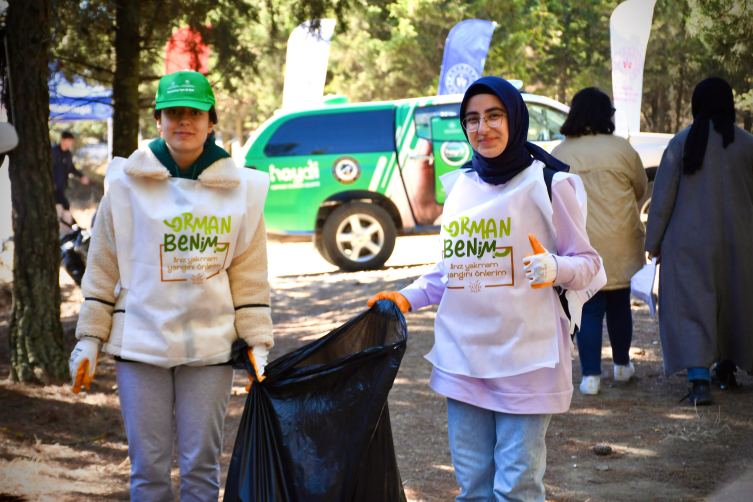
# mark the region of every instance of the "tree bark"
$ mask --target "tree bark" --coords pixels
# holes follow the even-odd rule
[[[128,157],[138,148],[139,114],[139,80],[141,43],[140,36],[141,10],[141,0],[120,0],[116,12],[115,56],[116,64],[113,86],[113,156]]]
[[[48,61],[50,39],[49,0],[11,1],[6,22],[9,51],[9,69],[14,93],[9,112],[21,143],[9,156],[14,239],[13,303],[10,322],[11,377],[14,381],[46,383],[67,378],[67,361],[60,318],[60,289],[59,285],[60,245],[53,193],[53,175],[48,123],[49,114]]]

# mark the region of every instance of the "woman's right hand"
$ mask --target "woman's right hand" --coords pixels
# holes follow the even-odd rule
[[[88,391],[95,375],[98,360],[99,350],[99,340],[91,337],[83,337],[76,345],[71,355],[69,362],[69,369],[72,380],[72,391],[77,395],[80,391],[82,386]]]
[[[400,309],[403,314],[407,313],[411,307],[410,303],[403,295],[398,292],[380,292],[367,301],[367,305],[371,307],[379,300],[389,300],[396,304]]]

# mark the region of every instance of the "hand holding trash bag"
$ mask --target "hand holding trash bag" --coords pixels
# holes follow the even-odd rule
[[[265,368],[267,364],[268,350],[265,345],[259,345],[248,349],[247,354],[255,372],[256,379],[254,379],[251,373],[248,374],[248,377],[251,382],[244,390],[249,391],[254,381],[254,380],[261,382],[264,378]]]
[[[402,315],[394,303],[379,300],[373,307],[325,336],[271,362],[260,377],[251,358],[259,365],[259,355],[239,339],[233,346],[233,366],[247,370],[254,382],[248,395],[235,442],[225,488],[224,502],[405,502],[405,497],[397,465],[387,404],[387,398],[406,348],[407,329]]]
[[[407,313],[411,307],[410,303],[401,293],[397,292],[380,292],[367,301],[367,306],[372,307],[377,301],[382,300],[389,300],[396,304],[400,309],[403,314]]]

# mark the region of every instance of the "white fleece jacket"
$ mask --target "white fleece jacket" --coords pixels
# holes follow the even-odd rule
[[[115,356],[120,356],[124,336],[125,310],[127,291],[115,296],[116,286],[120,278],[110,198],[105,194],[99,207],[89,250],[86,271],[82,281],[82,293],[85,299],[81,309],[76,330],[76,338],[95,337],[105,344],[103,350]],[[235,327],[239,337],[245,340],[250,347],[261,345],[271,348],[274,344],[272,328],[267,260],[265,223],[262,216],[254,236],[247,250],[233,260],[227,271],[233,303],[236,308]],[[135,151],[126,161],[124,172],[130,176],[166,180],[170,178],[170,173],[159,161],[149,148]],[[237,168],[231,158],[224,158],[212,164],[199,175],[198,180],[207,187],[234,188],[241,184]]]

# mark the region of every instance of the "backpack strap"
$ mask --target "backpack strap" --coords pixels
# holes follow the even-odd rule
[[[552,200],[552,189],[553,177],[557,171],[545,166],[543,170],[543,174],[545,183],[549,197],[550,201]]]
[[[558,171],[545,166],[543,170],[543,175],[550,201],[552,200],[552,189],[553,177]],[[559,300],[568,319],[571,319],[568,306],[568,302],[566,298],[566,290],[558,286],[554,288],[558,296]],[[579,326],[576,326],[575,331],[571,336],[571,339],[574,339],[574,335],[579,331]]]

